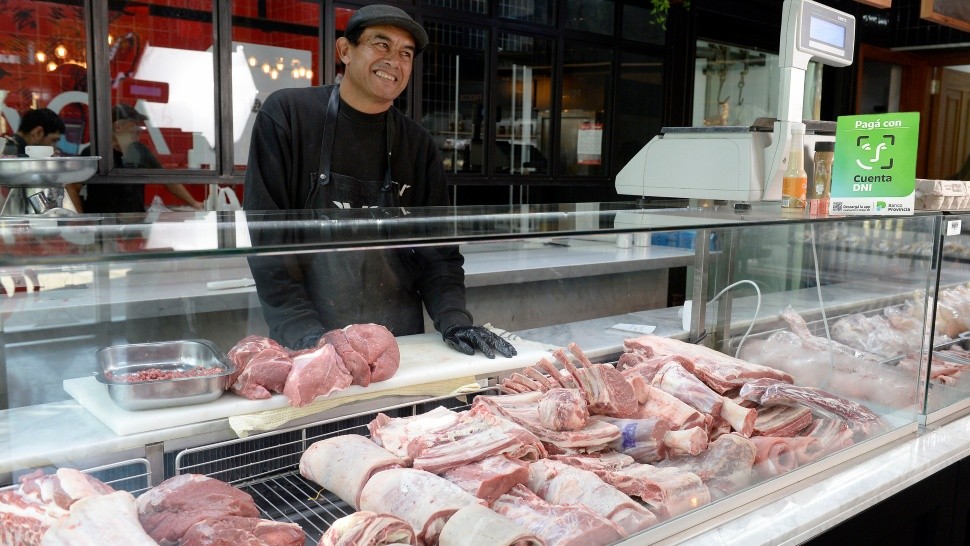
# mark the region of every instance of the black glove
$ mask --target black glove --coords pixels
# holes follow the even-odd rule
[[[307,334],[296,343],[291,349],[296,350],[300,350],[312,348],[315,348],[320,338],[323,336],[324,332],[322,331],[314,331]]]
[[[473,355],[476,349],[480,351],[488,358],[494,358],[496,352],[507,358],[517,355],[516,349],[508,342],[486,328],[481,326],[467,325],[456,325],[448,329],[443,335],[443,340],[452,348],[467,355]]]

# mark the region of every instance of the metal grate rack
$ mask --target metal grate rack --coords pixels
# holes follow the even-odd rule
[[[295,428],[276,431],[185,450],[177,454],[175,460],[175,474],[191,473],[202,474],[233,484],[251,495],[265,518],[299,524],[307,536],[307,545],[316,545],[319,538],[336,520],[352,513],[354,509],[331,493],[325,491],[299,474],[299,459],[310,444],[329,437],[348,434],[369,435],[367,425],[379,412],[395,417],[420,414],[440,405],[459,411],[467,409],[473,396],[479,394],[497,394],[497,389],[488,388],[468,395],[439,397],[388,407],[380,410],[352,415]]]
[[[142,458],[136,458],[82,470],[82,472],[89,474],[115,489],[127,491],[136,497],[151,487],[151,470],[149,460]],[[16,483],[0,489],[0,491],[16,489],[20,484]]]

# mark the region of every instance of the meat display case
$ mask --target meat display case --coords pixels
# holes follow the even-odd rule
[[[271,496],[294,487],[310,495],[312,487],[295,470],[301,452],[314,439],[337,433],[358,433],[375,412],[420,413],[441,404],[461,408],[471,398],[446,395],[465,379],[490,389],[552,349],[575,343],[595,362],[617,362],[626,341],[646,333],[705,346],[785,370],[799,385],[834,393],[875,413],[886,426],[813,462],[771,478],[758,478],[695,510],[665,521],[629,541],[646,544],[677,536],[742,506],[753,507],[780,491],[915,434],[921,422],[964,410],[958,377],[949,384],[929,381],[928,357],[934,322],[922,320],[935,305],[937,289],[968,281],[947,257],[946,217],[938,213],[901,217],[785,217],[771,204],[742,210],[716,203],[647,208],[630,203],[541,206],[268,213],[227,212],[84,216],[72,219],[0,218],[0,331],[2,351],[0,486],[37,467],[91,467],[144,457],[151,486],[176,473],[198,472],[228,481],[252,492],[268,515],[307,522],[308,542],[347,508],[322,497],[319,502]],[[230,392],[211,404],[133,413],[114,406],[93,377],[98,349],[125,344],[192,339],[209,340],[224,351],[246,336],[268,334],[247,259],[256,257],[442,248],[456,245],[464,256],[468,306],[477,324],[487,323],[519,345],[520,357],[508,361],[452,353],[435,333],[400,338],[402,365],[399,384],[348,389],[347,403],[309,414],[286,414],[287,402],[281,394],[264,401],[245,400]],[[896,353],[878,352],[835,334],[835,323],[852,316],[889,317],[899,328]],[[409,357],[425,366],[404,371]],[[440,389],[414,389],[420,383],[436,384]],[[783,363],[765,357],[788,354]],[[798,360],[793,353],[816,357]]]

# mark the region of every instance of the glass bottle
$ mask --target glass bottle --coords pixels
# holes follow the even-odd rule
[[[803,212],[806,208],[807,174],[804,167],[804,124],[795,124],[791,130],[791,141],[788,159],[787,169],[783,177],[782,194],[782,212]]]
[[[819,141],[815,145],[813,182],[809,192],[809,211],[811,215],[823,215],[828,214],[834,157],[834,141]]]

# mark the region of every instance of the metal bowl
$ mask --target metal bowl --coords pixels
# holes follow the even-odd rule
[[[61,187],[67,184],[86,181],[96,172],[100,156],[80,156],[76,157],[28,158],[0,158],[0,186],[51,187]]]
[[[212,342],[205,340],[183,340],[175,341],[111,346],[99,350],[97,354],[98,365],[97,380],[107,386],[110,397],[119,406],[128,410],[145,410],[206,403],[218,399],[226,390],[229,377],[235,368],[225,355],[218,350]],[[199,368],[216,371],[206,375],[131,382],[115,379],[119,376],[155,369],[165,372],[188,372]]]

